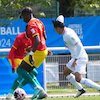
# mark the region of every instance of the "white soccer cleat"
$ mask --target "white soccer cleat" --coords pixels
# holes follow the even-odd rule
[[[42,99],[47,98],[48,95],[47,94],[44,90],[42,91],[41,91],[37,97],[37,99]]]
[[[33,97],[32,95],[32,100],[36,98],[38,99],[42,99],[47,97],[47,94],[42,87],[39,87],[35,88],[35,91]]]
[[[84,89],[80,89],[82,90],[78,90],[78,92],[75,97],[76,98],[77,98],[86,92]]]

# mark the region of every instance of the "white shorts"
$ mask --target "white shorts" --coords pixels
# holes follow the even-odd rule
[[[88,58],[81,58],[76,61],[76,65],[77,66],[73,67],[72,66],[74,59],[73,58],[66,64],[66,68],[67,66],[73,73],[78,72],[81,74],[86,74],[86,65],[88,61]]]

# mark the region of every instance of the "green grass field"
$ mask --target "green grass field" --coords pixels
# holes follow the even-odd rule
[[[89,96],[91,95],[88,96],[84,95],[86,96],[82,96],[78,98],[71,97],[67,96],[69,97],[65,96],[66,97],[62,96],[64,97],[60,96],[59,98],[59,96],[55,97],[49,97],[45,99],[42,100],[100,100],[100,96],[93,96],[95,95],[91,96],[93,95]],[[74,93],[75,95],[77,92],[77,90],[73,88],[65,88],[61,89],[48,89],[47,93],[49,94],[47,95],[54,94],[58,95],[61,94],[59,95],[68,94]],[[86,92],[87,93],[100,93],[98,91],[92,88],[86,88],[85,86]],[[24,99],[27,100],[32,100],[30,99]],[[33,99],[36,100],[38,99]]]
[[[58,88],[54,89],[55,88],[48,89],[47,94],[48,92],[49,97],[45,99],[42,100],[100,100],[100,95],[99,93],[99,96],[93,95],[87,95],[89,96],[85,95],[84,95],[78,98],[75,98],[71,96],[65,96],[71,94],[76,94],[77,92],[77,90],[71,87],[66,88],[68,87],[64,88],[61,89],[61,88],[56,89]],[[97,93],[98,94],[99,92],[96,90],[92,88],[89,88],[85,87],[86,91],[87,94],[92,93],[92,94]],[[27,100],[32,100],[30,99],[24,99]],[[35,99],[33,100],[38,100],[36,99]],[[51,95],[51,96],[50,97],[50,95]]]
[[[43,100],[100,100],[100,96],[82,96],[78,98],[69,97],[61,98],[49,98]]]
[[[73,93],[77,93],[77,90],[73,88],[66,88],[64,89],[49,89],[47,93],[50,94],[60,94],[58,93],[62,94]],[[89,93],[87,92],[91,93],[95,93],[93,92],[97,93],[99,92],[95,89],[91,88],[85,88],[86,92]]]
[[[100,96],[82,96],[78,98],[69,97],[57,98],[48,98],[42,100],[100,100]],[[30,99],[25,99],[28,100],[32,100]],[[34,100],[36,100],[35,98]]]

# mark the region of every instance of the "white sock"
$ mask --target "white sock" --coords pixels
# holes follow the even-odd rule
[[[66,77],[71,84],[77,89],[79,90],[83,89],[82,85],[75,80],[75,76],[72,74],[70,74],[67,76]]]
[[[90,79],[82,78],[80,82],[81,83],[89,87],[96,88],[94,89],[100,90],[100,85],[99,85],[91,80]]]

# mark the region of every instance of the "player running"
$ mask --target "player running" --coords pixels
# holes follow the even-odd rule
[[[82,86],[81,84],[83,84],[89,87],[95,88],[96,89],[100,91],[100,85],[99,85],[91,80],[86,78],[84,78],[83,79],[82,74],[86,74],[86,65],[88,61],[88,56],[79,38],[76,34],[75,31],[70,28],[66,27],[64,24],[64,18],[61,14],[60,17],[59,15],[55,21],[53,21],[53,24],[56,31],[59,34],[63,36],[63,41],[64,39],[65,44],[68,48],[71,54],[72,59],[67,63],[65,68],[64,69],[64,75],[66,75],[66,77],[72,85],[74,85],[79,91],[77,95],[75,96],[78,97],[84,93],[85,93],[85,91]],[[75,74],[72,74],[73,73]]]

